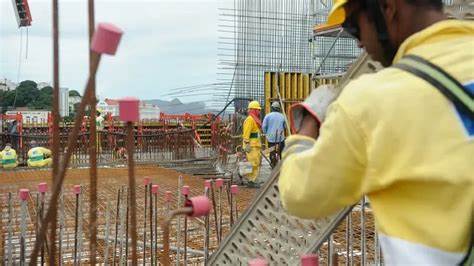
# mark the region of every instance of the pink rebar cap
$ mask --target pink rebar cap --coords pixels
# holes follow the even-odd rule
[[[302,254],[300,258],[301,262],[301,266],[318,266],[319,264],[318,256],[314,254],[304,254],[303,256]]]
[[[99,23],[94,33],[91,44],[91,50],[95,52],[100,54],[104,54],[115,55],[117,49],[123,32],[121,29],[112,24],[108,23]]]
[[[165,194],[165,200],[166,202],[170,202],[171,200],[172,192],[170,191],[166,191]]]
[[[259,258],[255,258],[257,259],[253,259],[248,262],[248,266],[267,266],[269,265],[267,261],[265,259]]]
[[[192,213],[188,214],[188,216],[194,217],[198,217],[208,215],[210,211],[211,207],[210,200],[205,196],[196,196],[198,197],[193,197],[185,201],[185,207],[192,207],[193,211]]]
[[[211,187],[211,181],[209,180],[205,180],[204,183],[204,187],[210,189]]]
[[[183,185],[181,192],[184,196],[188,196],[190,192],[190,187],[186,185],[184,187]]]
[[[120,120],[127,122],[135,122],[139,121],[139,101],[137,98],[131,97],[126,97],[119,100],[119,112]]]
[[[29,189],[20,189],[19,192],[19,196],[22,201],[26,201],[28,198],[29,193]]]
[[[39,183],[38,186],[38,191],[41,193],[46,193],[47,191],[47,183],[43,182],[41,183]]]
[[[239,190],[239,189],[238,185],[232,185],[230,189],[231,194],[238,194]]]
[[[159,189],[159,185],[155,184],[153,185],[152,186],[152,193],[154,194],[158,194]]]
[[[224,180],[220,178],[216,179],[216,187],[219,188],[223,186],[224,182]]]
[[[150,184],[151,178],[149,177],[144,177],[143,182],[143,183],[145,186],[149,184]]]
[[[81,193],[81,185],[74,185],[73,188],[73,193],[77,195]]]

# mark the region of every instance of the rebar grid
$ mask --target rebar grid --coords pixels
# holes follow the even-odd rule
[[[104,263],[107,249],[109,263],[113,262],[113,248],[114,242],[118,244],[115,254],[117,264],[127,253],[130,260],[132,254],[126,250],[125,236],[126,218],[125,214],[127,199],[127,192],[122,192],[121,199],[118,212],[116,208],[118,188],[124,190],[127,178],[126,174],[127,168],[112,168],[106,169],[98,168],[99,182],[97,228],[97,263]],[[19,260],[19,247],[20,205],[16,192],[20,188],[29,188],[31,192],[27,205],[26,262],[29,262],[29,255],[34,244],[38,227],[36,223],[38,213],[36,200],[36,185],[49,175],[50,171],[7,172],[0,191],[1,195],[1,242],[3,253],[8,253],[8,219],[13,216],[12,225],[12,263],[16,264]],[[176,208],[179,196],[177,181],[178,173],[174,171],[160,168],[143,166],[137,168],[137,184],[136,188],[137,198],[136,208],[137,212],[138,238],[138,263],[142,263],[144,224],[145,211],[149,212],[149,208],[144,211],[145,189],[141,181],[144,176],[152,176],[152,183],[160,185],[160,193],[158,199],[158,222],[167,214],[167,205],[163,197],[164,191],[173,191],[171,205],[172,209]],[[73,184],[88,184],[88,169],[71,169],[68,173],[59,203],[57,244],[62,255],[61,259],[64,264],[74,263],[74,242],[76,238],[74,230],[76,203],[72,188]],[[188,264],[201,263],[204,258],[203,252],[204,240],[203,234],[204,228],[204,219],[188,219]],[[81,207],[79,212],[82,236],[77,238],[78,244],[82,242],[80,255],[81,263],[89,263],[89,247],[90,243],[86,233],[89,225],[89,186],[83,185],[80,200]],[[191,187],[190,196],[202,195],[203,187],[203,179],[195,177],[184,176],[183,183]],[[228,202],[223,190],[222,205],[224,237],[229,230],[230,223]],[[237,197],[239,211],[243,210],[253,195],[254,190],[242,189],[242,193]],[[210,251],[215,250],[217,247],[216,230],[210,222]],[[183,244],[178,245],[176,237],[176,224],[181,218],[173,221],[171,233],[172,237],[171,242],[172,247],[181,246],[182,253]],[[149,237],[148,236],[145,251],[146,262],[150,264],[150,259],[153,254]],[[11,217],[8,212],[8,191],[12,191],[12,209],[14,213]],[[118,233],[119,238],[115,241],[115,219],[118,213]],[[155,241],[158,245],[158,250],[161,250],[162,237],[160,231]],[[147,219],[146,233],[150,236],[150,225]],[[9,265],[8,256],[3,256],[3,263]],[[51,194],[47,192],[45,202],[49,201]],[[109,246],[106,241],[107,232],[109,236]],[[106,230],[107,222],[109,218],[109,231]],[[177,249],[172,249],[172,257]],[[64,224],[61,235],[62,224]],[[46,204],[45,208],[50,207]]]

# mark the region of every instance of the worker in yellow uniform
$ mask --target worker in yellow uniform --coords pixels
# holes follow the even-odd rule
[[[251,101],[248,105],[248,115],[243,124],[243,135],[242,133],[243,142],[242,147],[246,153],[246,157],[248,161],[252,164],[252,172],[246,175],[248,182],[248,186],[254,188],[258,188],[257,179],[260,171],[261,157],[261,142],[260,138],[261,132],[261,124],[260,113],[261,109],[260,105],[258,101]]]
[[[474,23],[460,20],[446,20],[441,0],[335,0],[328,18],[328,24],[342,24],[346,31],[354,36],[368,53],[387,68],[376,73],[364,75],[350,82],[338,97],[329,90],[314,90],[305,103],[293,107],[292,113],[303,116],[292,120],[302,122],[294,125],[299,133],[287,138],[279,180],[279,188],[282,204],[290,214],[309,219],[326,216],[358,202],[363,195],[367,195],[373,212],[386,265],[472,265],[474,176]]]
[[[5,169],[9,169],[16,168],[18,164],[17,155],[16,151],[13,149],[11,144],[7,142],[4,148],[0,153],[0,158],[1,166]]]
[[[31,149],[28,152],[28,158],[27,163],[29,167],[50,167],[52,164],[52,160],[51,156],[52,154],[51,150],[38,146],[37,142],[34,140],[30,142]]]

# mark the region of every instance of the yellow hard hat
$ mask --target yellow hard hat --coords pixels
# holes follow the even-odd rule
[[[251,101],[248,105],[248,109],[254,109],[261,110],[261,107],[258,101]]]
[[[337,25],[341,24],[345,21],[346,17],[344,6],[348,1],[349,0],[334,0],[333,5],[328,15],[327,24],[328,25]]]
[[[101,108],[97,108],[96,110],[97,112],[102,114],[103,113],[103,109]]]

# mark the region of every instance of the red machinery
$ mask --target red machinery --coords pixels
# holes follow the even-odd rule
[[[24,27],[31,26],[32,19],[29,7],[28,2],[27,0],[12,0],[13,4],[14,11],[17,19],[18,27]]]

